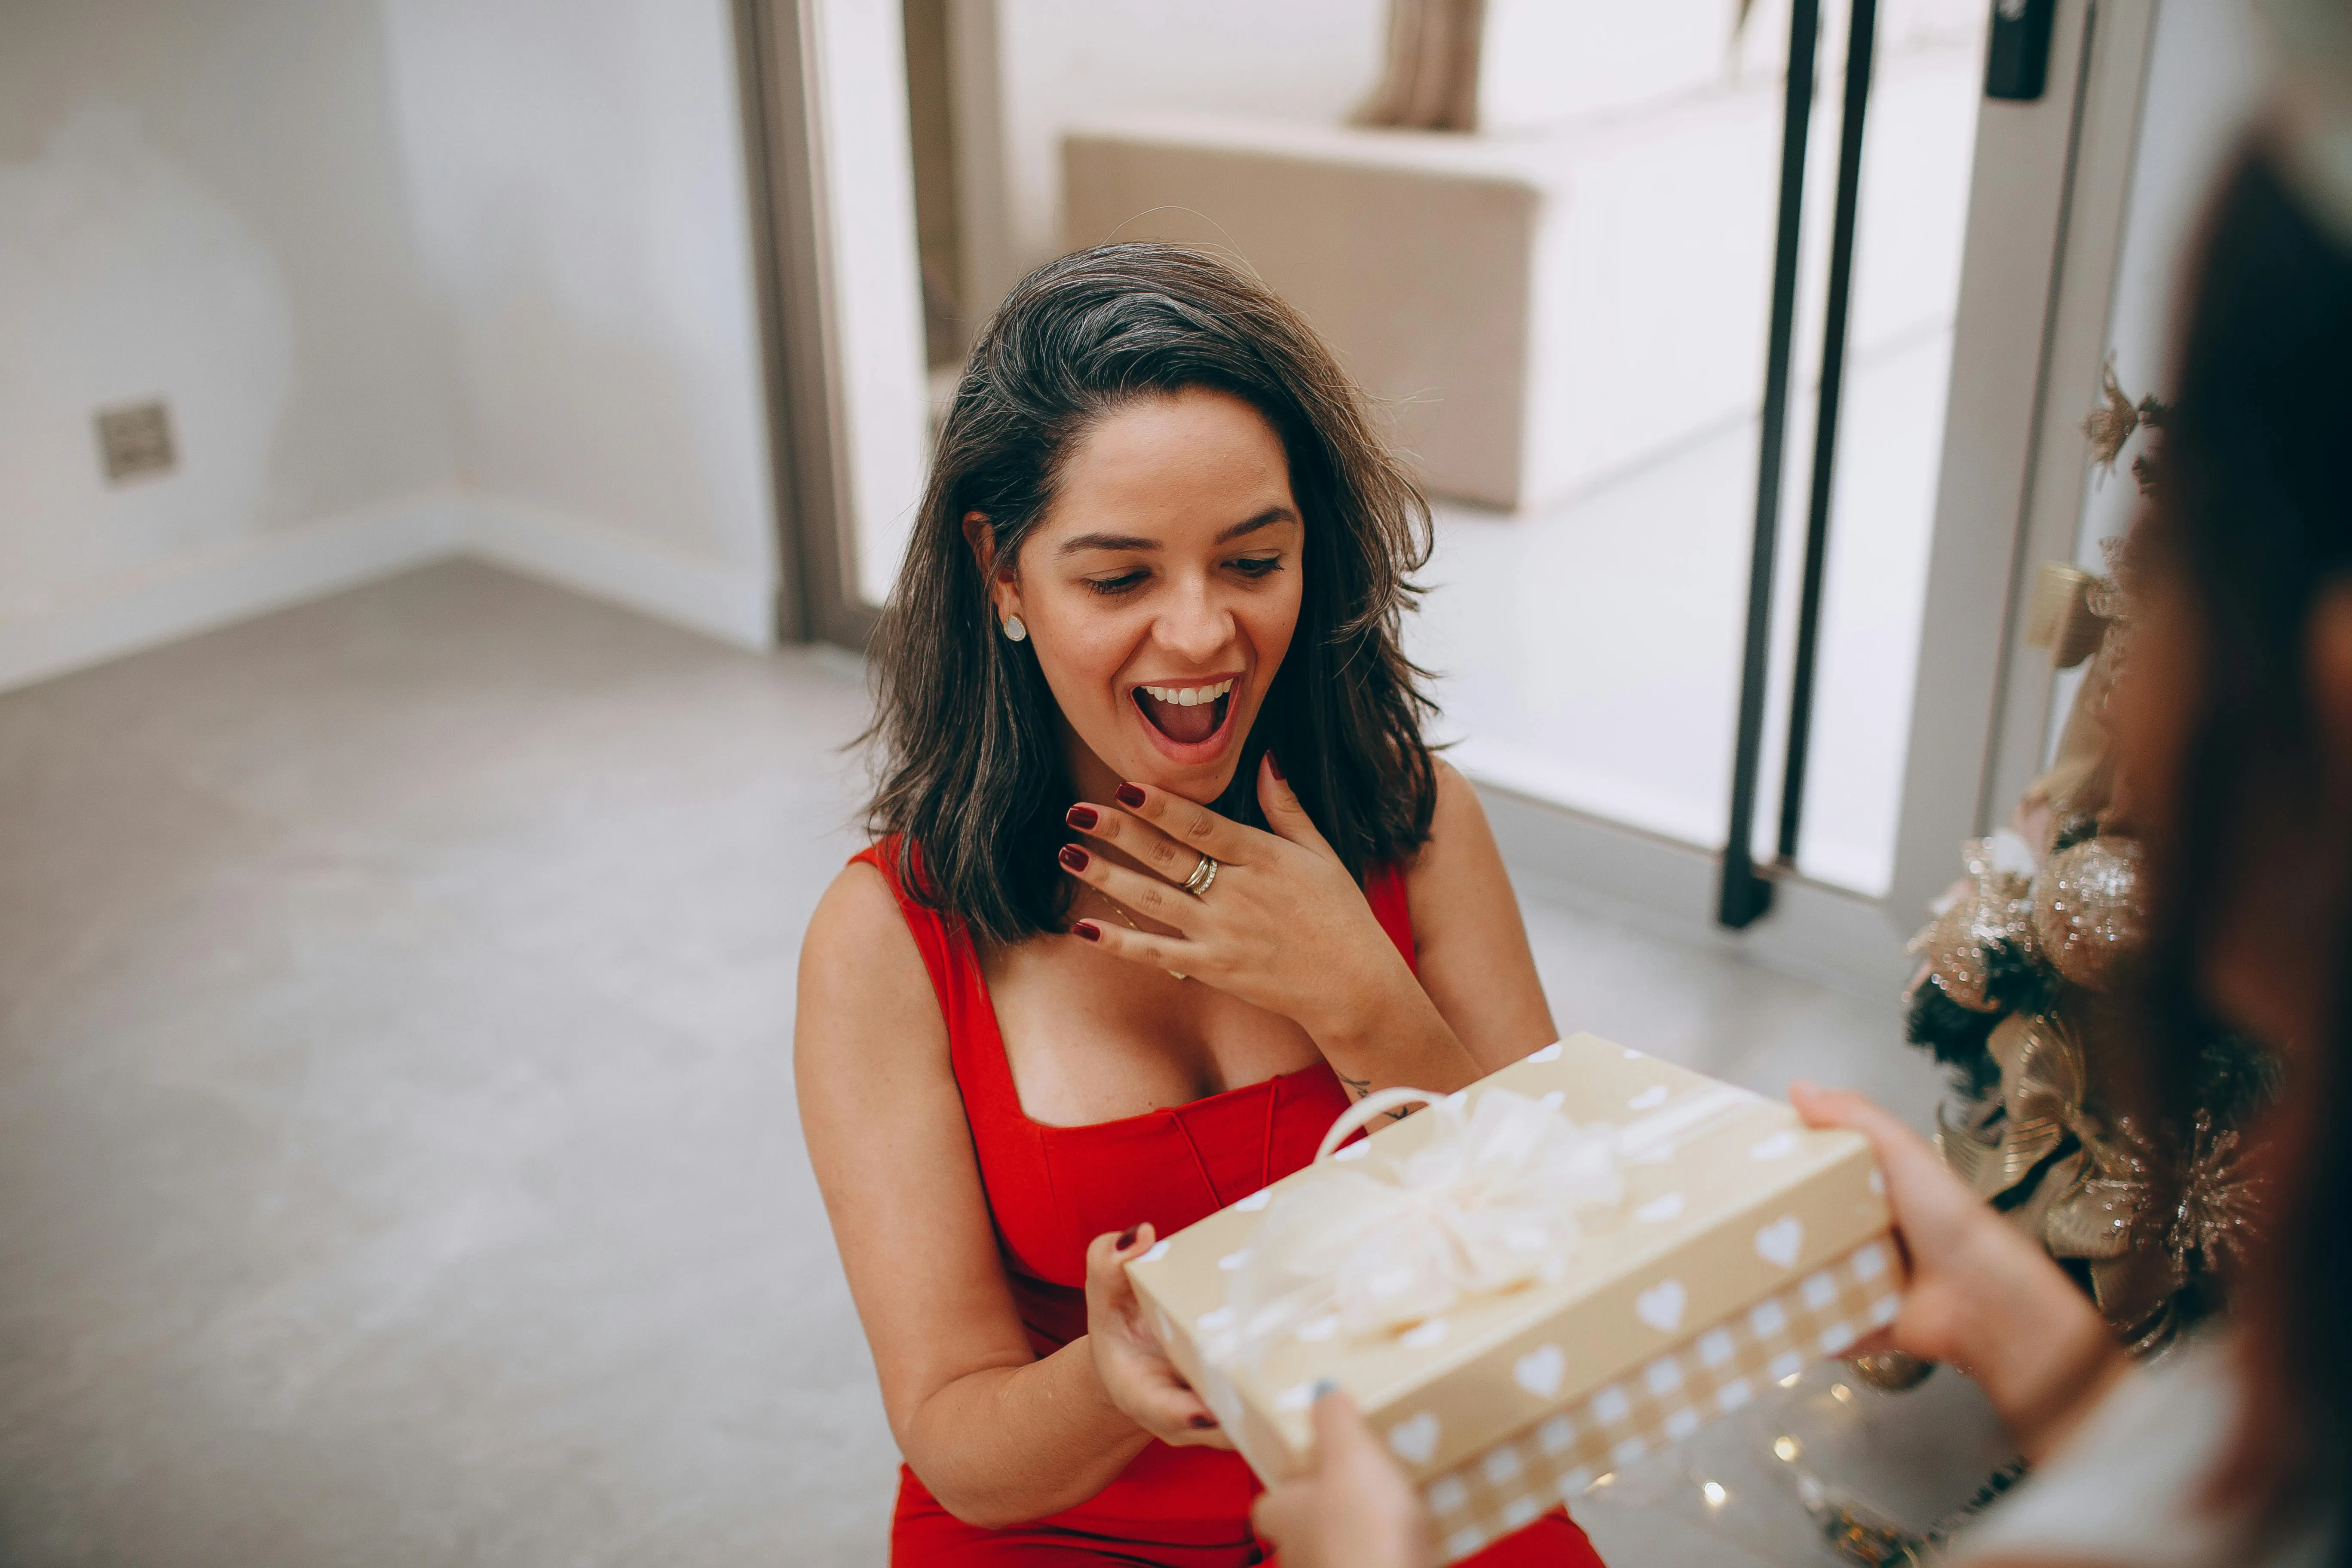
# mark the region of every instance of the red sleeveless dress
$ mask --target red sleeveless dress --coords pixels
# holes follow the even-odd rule
[[[977,954],[961,924],[907,898],[887,841],[853,858],[877,868],[890,883],[928,969],[947,1026],[952,1060],[1008,1279],[1034,1349],[1041,1358],[1086,1333],[1085,1252],[1093,1237],[1147,1221],[1167,1236],[1309,1163],[1324,1132],[1349,1101],[1328,1063],[1146,1114],[1075,1128],[1037,1124],[1023,1113]],[[1239,1568],[1271,1561],[1249,1525],[1249,1508],[1260,1488],[1244,1461],[1234,1452],[1152,1442],[1100,1493],[1065,1512],[1003,1530],[982,1530],[954,1518],[903,1465],[892,1533],[893,1568]],[[1599,1557],[1563,1510],[1556,1510],[1467,1561],[1476,1568],[1600,1565]],[[1411,964],[1415,955],[1402,877],[1386,867],[1368,876],[1366,894],[1383,928]]]

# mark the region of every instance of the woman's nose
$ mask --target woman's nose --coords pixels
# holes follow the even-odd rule
[[[1232,639],[1234,621],[1231,612],[1219,602],[1214,593],[1204,584],[1189,588],[1163,611],[1155,631],[1160,641],[1173,655],[1196,663],[1206,663],[1227,647]]]

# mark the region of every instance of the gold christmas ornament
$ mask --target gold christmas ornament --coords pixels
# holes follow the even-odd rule
[[[2095,993],[2111,991],[2144,949],[2147,933],[2137,899],[2142,850],[2135,840],[2115,837],[2099,837],[2084,840],[2053,857],[2032,884],[2032,925],[2042,950],[2054,968],[2068,981]]]
[[[1971,841],[1964,850],[1971,882],[1907,944],[1907,950],[1922,958],[1937,986],[1958,1005],[1977,1012],[1999,1012],[1999,1005],[1987,995],[1987,953],[1996,944],[2013,944],[2030,952],[2035,940],[2032,921],[2030,859],[2021,843],[2005,847],[1993,838]]]

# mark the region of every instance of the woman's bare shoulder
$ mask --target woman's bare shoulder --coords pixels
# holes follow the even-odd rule
[[[946,1027],[923,960],[892,887],[877,868],[860,860],[845,866],[823,894],[808,925],[800,953],[796,1053],[803,1059],[848,1057],[872,1063],[877,1050],[902,1060],[945,1058]]]
[[[1464,774],[1442,755],[1433,755],[1432,763],[1435,782],[1435,800],[1433,816],[1433,833],[1440,823],[1475,820],[1483,825],[1485,814],[1475,788]]]
[[[1432,756],[1435,783],[1434,800],[1429,837],[1406,867],[1409,878],[1418,881],[1433,876],[1444,880],[1450,872],[1474,866],[1483,868],[1487,858],[1495,853],[1493,837],[1479,796],[1471,782],[1442,756]]]

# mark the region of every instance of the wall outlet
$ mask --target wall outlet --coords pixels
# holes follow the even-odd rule
[[[100,410],[94,417],[108,482],[118,485],[140,477],[170,472],[177,466],[167,405],[162,399]]]

